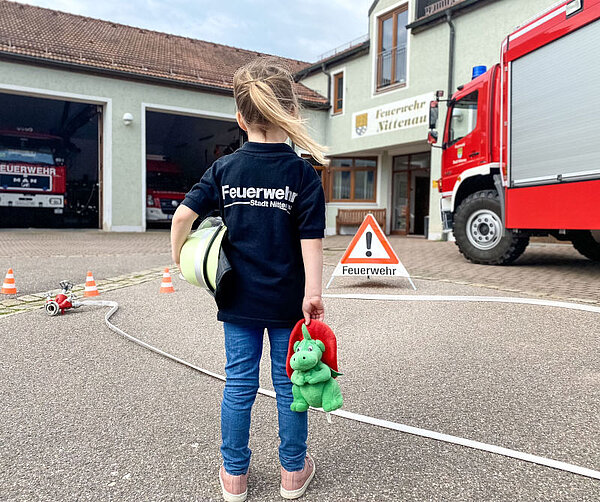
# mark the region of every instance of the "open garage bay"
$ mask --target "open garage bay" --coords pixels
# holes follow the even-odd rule
[[[215,160],[236,150],[241,144],[243,133],[234,120],[220,120],[193,116],[172,114],[153,111],[147,111],[146,116],[146,221],[148,228],[168,226],[173,214],[189,189],[196,183]]]
[[[103,108],[93,104],[0,93],[0,207],[0,227],[9,228],[33,227],[40,228],[100,228],[101,200],[100,168],[101,162],[99,128]]]

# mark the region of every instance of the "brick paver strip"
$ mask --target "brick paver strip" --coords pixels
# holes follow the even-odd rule
[[[161,279],[164,268],[161,266],[154,269],[146,270],[142,272],[135,272],[112,278],[103,279],[97,283],[102,282],[102,286],[98,286],[99,293],[127,287],[155,280]],[[40,293],[33,295],[28,295],[21,297],[4,299],[0,301],[0,317],[4,316],[33,310],[43,308],[46,301],[46,293]],[[85,300],[88,298],[83,297],[85,283],[74,285],[73,290],[78,300]],[[49,292],[53,298],[61,289],[55,289]],[[175,267],[175,272],[179,273]]]

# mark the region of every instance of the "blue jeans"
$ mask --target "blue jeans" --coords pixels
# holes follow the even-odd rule
[[[221,409],[222,453],[225,470],[230,474],[235,475],[245,474],[249,467],[251,451],[248,447],[251,411],[259,385],[259,369],[262,352],[264,329],[244,326],[230,323],[224,323],[226,358],[226,380]],[[308,426],[307,411],[302,413],[291,411],[290,406],[293,400],[292,391],[292,384],[286,373],[286,362],[289,338],[292,329],[286,328],[269,328],[268,332],[271,351],[271,370],[273,385],[276,392],[280,441],[279,452],[280,464],[288,471],[298,471],[304,467]]]

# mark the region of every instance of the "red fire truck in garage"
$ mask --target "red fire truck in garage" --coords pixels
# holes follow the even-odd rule
[[[154,155],[148,154],[146,157],[146,177],[147,191],[146,218],[147,222],[158,223],[170,222],[176,209],[185,197],[186,191],[184,187],[183,171],[179,166],[162,155]]]
[[[66,169],[64,159],[59,156],[63,141],[61,137],[47,134],[36,133],[30,128],[19,128],[13,131],[0,131],[0,207],[36,208],[34,210],[62,214],[66,189]]]
[[[442,141],[442,176],[438,181],[444,230],[453,230],[457,245],[466,258],[476,263],[503,264],[512,262],[524,252],[531,236],[552,235],[561,240],[571,241],[579,252],[593,260],[600,260],[600,72],[600,0],[572,0],[555,6],[517,29],[504,40],[501,47],[501,62],[458,89],[448,102],[448,110]],[[442,93],[438,90],[438,99],[431,103],[429,143],[437,142],[436,122],[438,101]]]

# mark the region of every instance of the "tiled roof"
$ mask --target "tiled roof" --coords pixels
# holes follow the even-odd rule
[[[141,77],[155,77],[227,91],[232,89],[232,78],[236,69],[254,58],[265,54],[194,39],[144,29],[4,0],[0,0],[0,54],[32,57],[49,61],[75,64],[92,69],[123,72]],[[327,105],[327,99],[301,84],[296,84],[296,89],[301,100],[308,104]],[[294,73],[310,64],[305,62],[284,58],[277,58]]]

